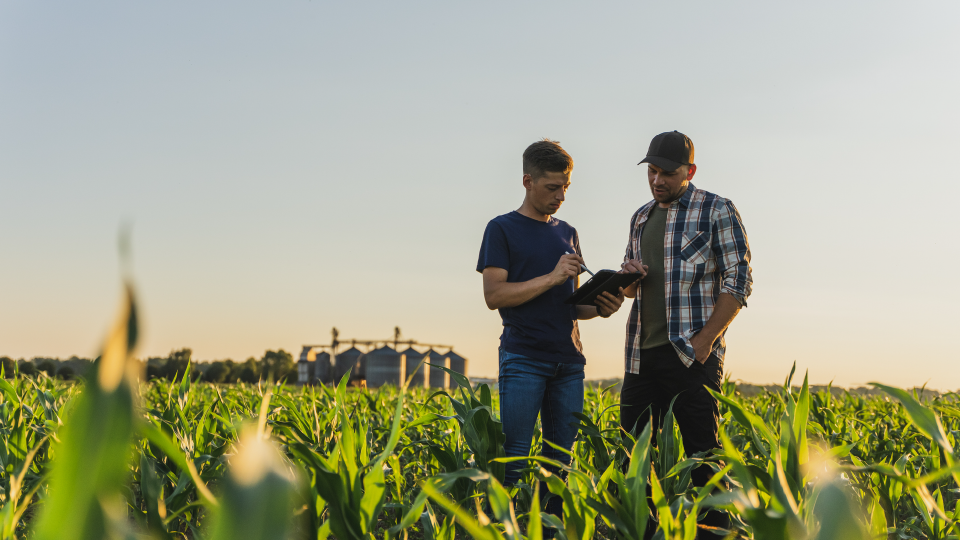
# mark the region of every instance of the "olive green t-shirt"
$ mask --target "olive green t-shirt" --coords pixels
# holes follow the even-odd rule
[[[669,343],[666,311],[664,261],[665,231],[668,209],[662,208],[655,204],[651,210],[641,232],[640,248],[641,263],[648,266],[647,275],[640,281],[640,349],[649,349]]]

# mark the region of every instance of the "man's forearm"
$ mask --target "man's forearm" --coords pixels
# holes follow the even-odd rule
[[[487,305],[490,310],[519,306],[539,296],[554,286],[549,274],[523,282],[514,283],[508,282],[499,282],[490,286],[485,295]]]
[[[713,312],[701,331],[699,333],[706,337],[710,338],[712,343],[721,335],[732,322],[741,308],[741,304],[734,295],[722,292],[719,296]]]
[[[600,315],[596,306],[591,306],[577,305],[577,320],[586,320],[594,318]]]

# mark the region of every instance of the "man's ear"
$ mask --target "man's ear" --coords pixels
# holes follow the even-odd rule
[[[689,165],[688,173],[686,179],[687,181],[692,180],[696,172],[697,168],[698,167],[694,164]]]
[[[522,182],[524,187],[529,190],[530,189],[531,189],[534,182],[532,175],[528,174],[524,174],[522,178]]]

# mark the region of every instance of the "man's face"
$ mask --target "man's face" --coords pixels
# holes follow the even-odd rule
[[[545,172],[543,176],[534,179],[529,175],[524,175],[523,180],[524,186],[527,190],[527,198],[537,212],[544,215],[551,215],[557,212],[565,199],[565,193],[570,185],[570,175],[560,172]]]
[[[675,200],[679,199],[685,192],[688,186],[689,180],[693,178],[696,170],[696,165],[683,165],[671,172],[665,170],[656,165],[648,163],[648,178],[651,192],[655,200],[662,205],[668,205]]]

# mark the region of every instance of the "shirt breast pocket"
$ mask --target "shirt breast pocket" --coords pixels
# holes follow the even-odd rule
[[[703,231],[691,230],[682,232],[682,239],[680,251],[680,256],[683,261],[692,264],[702,264],[708,261],[710,253],[710,231]]]

